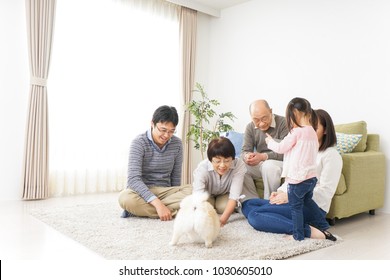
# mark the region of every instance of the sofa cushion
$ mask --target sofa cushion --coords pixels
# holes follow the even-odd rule
[[[361,139],[357,145],[353,150],[353,152],[363,152],[366,150],[367,136],[367,125],[365,121],[357,121],[359,122],[354,122],[350,123],[342,124],[335,125],[335,128],[336,132],[348,134],[361,134],[362,138]]]
[[[244,133],[241,133],[233,131],[228,131],[230,132],[226,132],[225,135],[221,135],[229,139],[233,144],[235,149],[236,157],[237,158],[239,158],[241,154],[242,144],[243,146]]]
[[[337,142],[336,147],[338,151],[340,154],[351,153],[358,144],[362,138],[362,134],[348,134],[336,132]]]

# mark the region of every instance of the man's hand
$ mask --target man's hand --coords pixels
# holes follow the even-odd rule
[[[149,203],[151,204],[155,207],[158,215],[159,216],[161,221],[167,221],[172,220],[172,214],[170,209],[162,203],[160,199],[156,198],[151,202]]]
[[[268,159],[268,155],[265,153],[256,153],[258,152],[253,153],[249,152],[250,153],[246,153],[244,159],[245,163],[249,165],[250,166],[254,166],[259,164],[259,163]]]

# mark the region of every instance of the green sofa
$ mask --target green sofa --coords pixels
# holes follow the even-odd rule
[[[380,140],[378,134],[367,134],[367,123],[362,121],[344,124],[335,125],[336,132],[351,135],[361,135],[361,139],[351,152],[342,154],[343,165],[341,177],[330,207],[327,217],[330,224],[334,225],[336,220],[364,212],[368,212],[373,216],[376,209],[383,207],[385,190],[386,165],[385,156],[380,150]],[[234,143],[238,156],[241,151],[243,133],[229,132],[226,136]],[[261,199],[264,195],[262,179],[256,179],[255,183],[258,194]]]
[[[351,123],[345,124],[335,125],[336,132],[348,134],[361,134],[362,137],[358,144],[351,153],[342,154],[343,165],[341,177],[330,207],[327,217],[332,225],[334,224],[336,219],[344,218],[367,211],[372,215],[376,214],[374,210],[383,207],[385,190],[386,164],[385,155],[380,150],[380,139],[378,134],[367,134],[367,126],[365,121]]]

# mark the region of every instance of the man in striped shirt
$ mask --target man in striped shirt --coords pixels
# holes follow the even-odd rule
[[[132,141],[129,154],[127,188],[122,191],[119,196],[119,204],[124,210],[121,217],[139,216],[143,217],[158,218],[163,221],[171,220],[176,214],[179,209],[181,200],[186,196],[192,193],[192,189],[191,185],[187,185],[181,186],[181,176],[183,156],[183,149],[181,139],[174,135],[178,121],[178,116],[176,108],[164,105],[155,110],[151,123],[151,128],[144,133],[139,135]]]

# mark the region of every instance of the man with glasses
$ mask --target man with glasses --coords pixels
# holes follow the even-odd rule
[[[192,193],[192,189],[191,185],[187,185],[181,186],[181,176],[183,156],[183,149],[181,139],[174,135],[178,121],[178,116],[176,108],[164,105],[156,109],[153,115],[151,123],[151,128],[136,137],[131,143],[128,165],[128,169],[127,188],[122,191],[119,196],[119,204],[124,210],[121,217],[125,218],[135,216],[157,218],[163,221],[171,220],[176,214],[179,209],[181,200],[186,196]]]
[[[252,121],[246,126],[242,151],[242,158],[246,164],[247,168],[247,176],[245,177],[244,184],[245,188],[250,189],[256,188],[253,179],[263,178],[264,188],[264,199],[268,199],[271,193],[276,190],[280,186],[283,161],[283,154],[278,154],[269,149],[265,141],[266,133],[270,134],[274,140],[282,140],[288,133],[285,117],[279,115],[273,114],[271,108],[266,100],[256,100],[250,104],[249,110]]]

